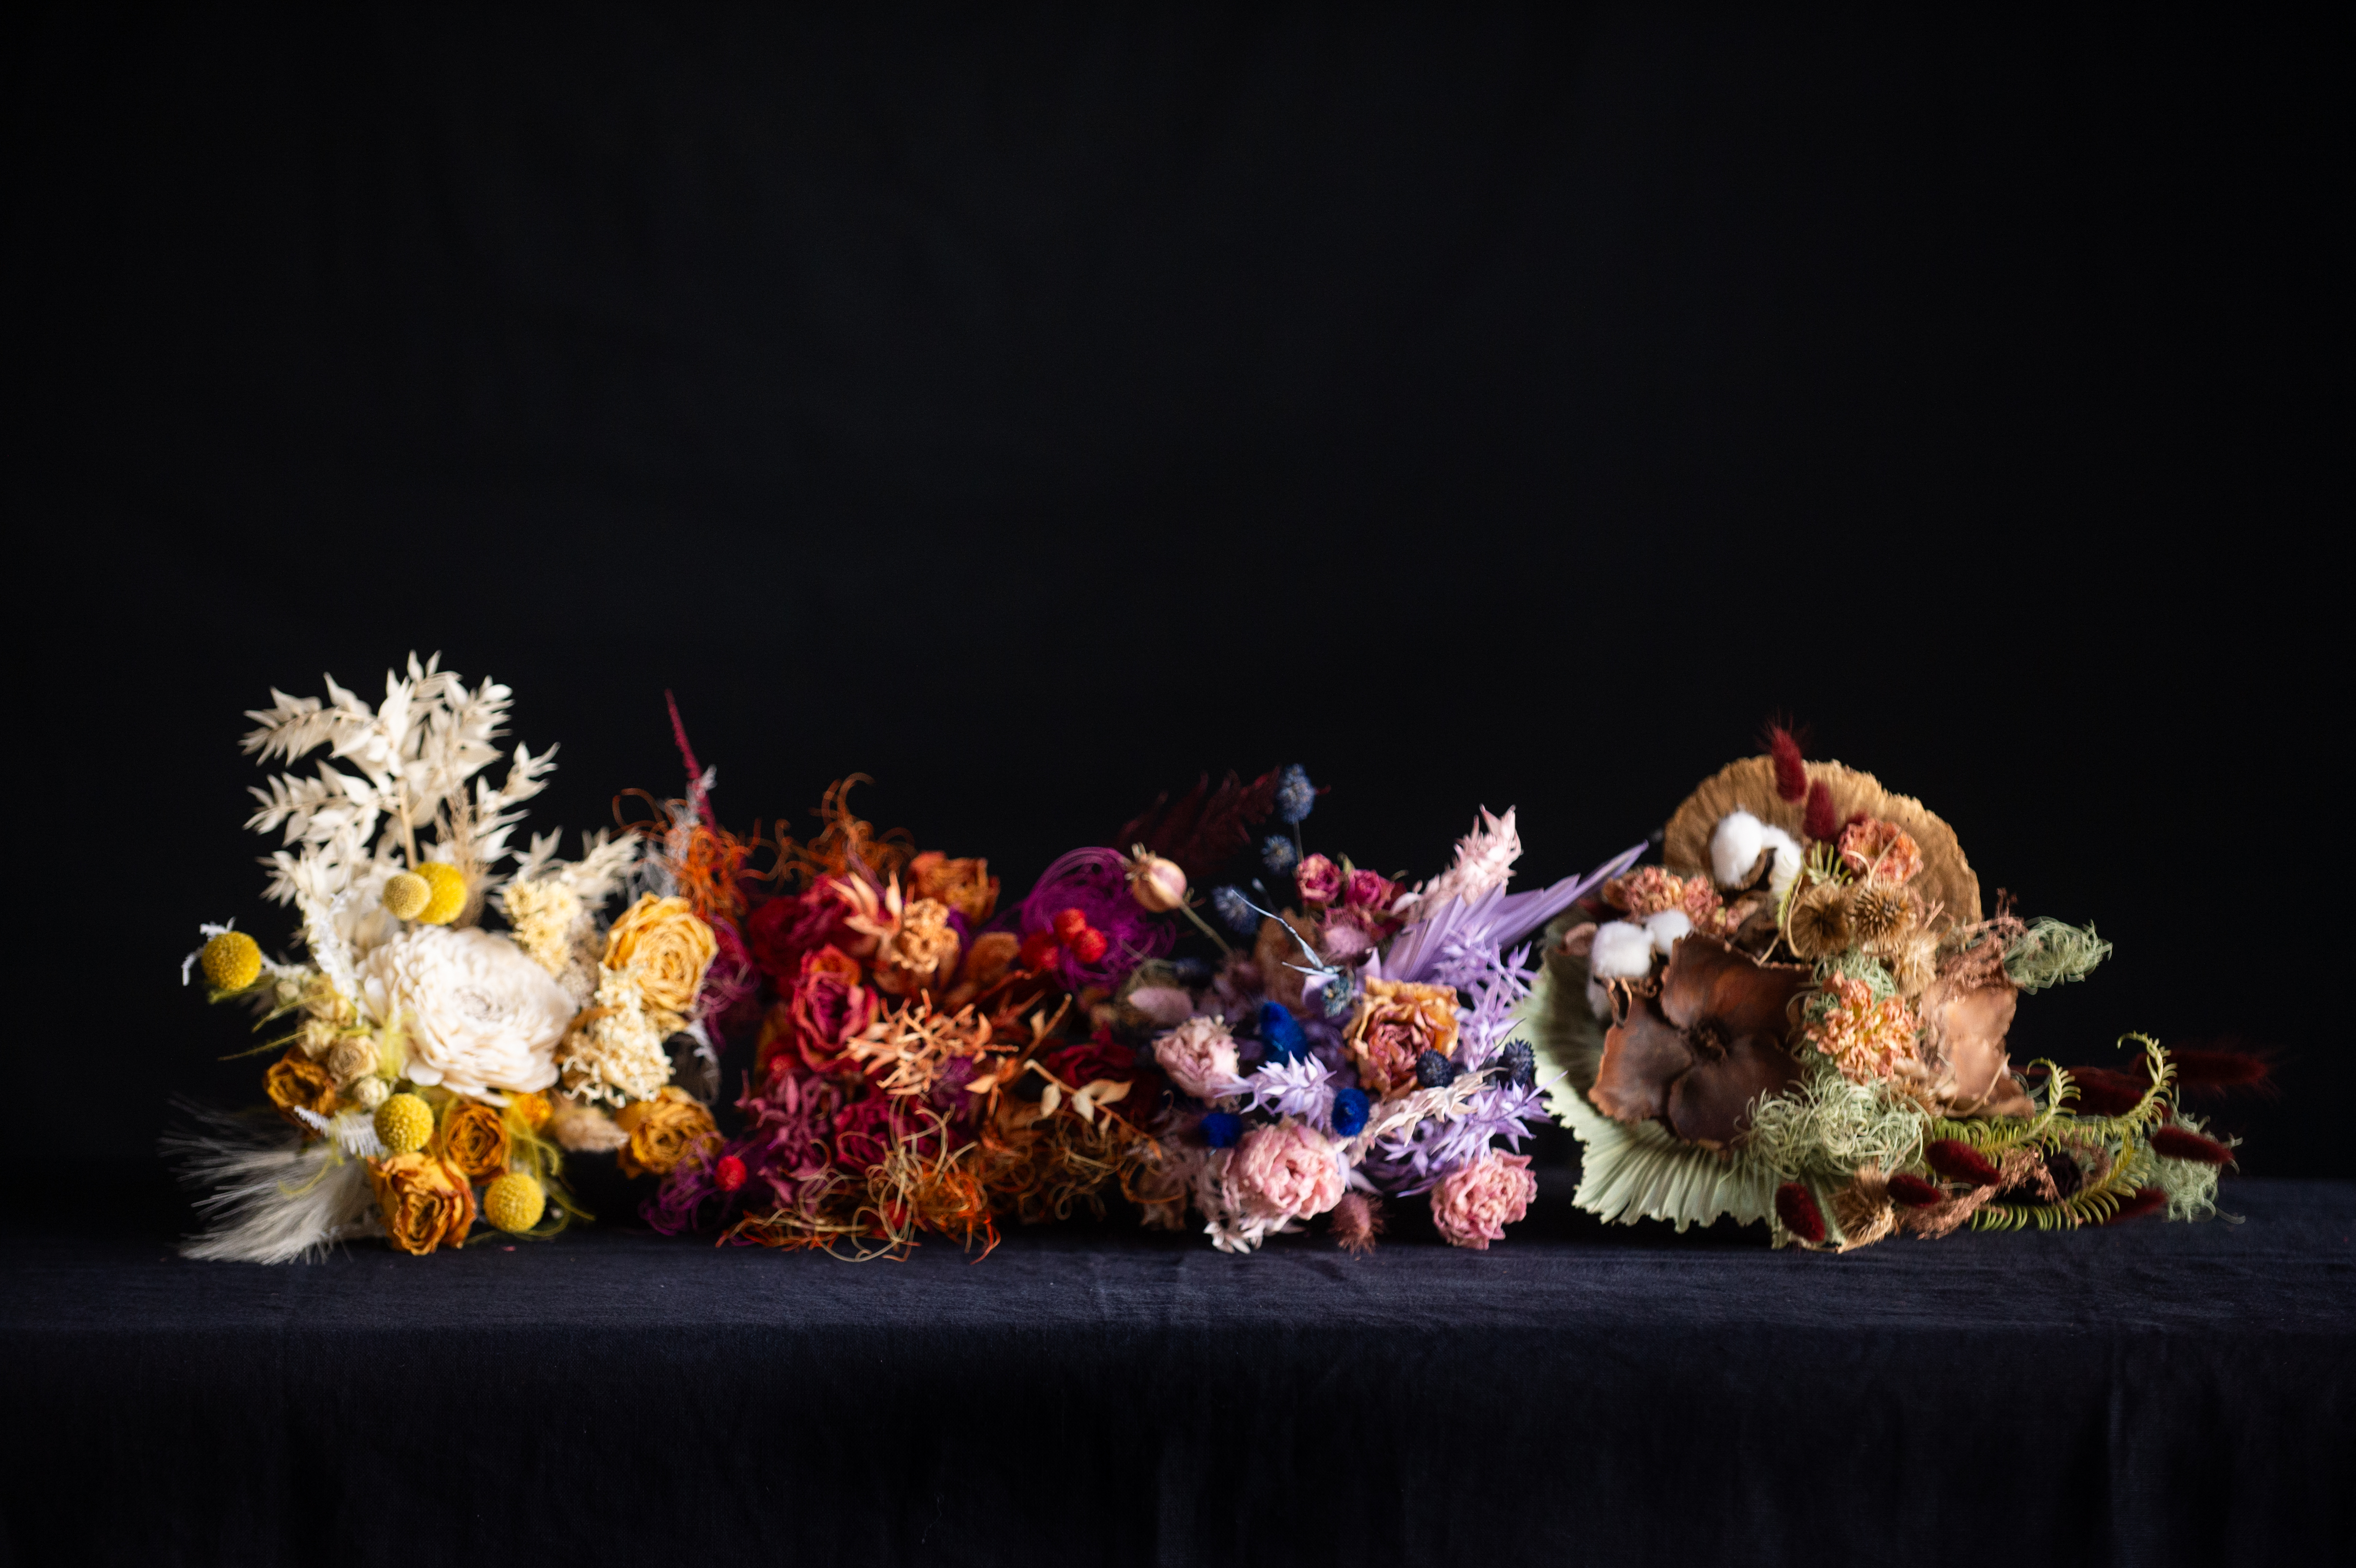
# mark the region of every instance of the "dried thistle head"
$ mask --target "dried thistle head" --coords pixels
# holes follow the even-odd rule
[[[1901,994],[1911,999],[1921,994],[1935,976],[1938,952],[1938,939],[1927,930],[1916,929],[1890,946],[1883,959]]]
[[[1852,939],[1866,950],[1879,954],[1890,951],[1914,930],[1920,914],[1916,901],[1907,890],[1896,884],[1877,880],[1865,883],[1850,893],[1848,899],[1848,918]]]
[[[1789,915],[1787,938],[1796,956],[1806,960],[1826,957],[1846,951],[1851,943],[1850,889],[1837,882],[1825,881],[1814,884],[1795,898]]]

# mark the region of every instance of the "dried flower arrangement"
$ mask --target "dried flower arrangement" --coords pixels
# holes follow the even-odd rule
[[[1774,729],[1769,754],[1732,764],[1697,789],[1665,827],[1662,864],[1626,871],[1549,928],[1545,972],[1527,1010],[1540,1058],[1563,1077],[1553,1104],[1584,1148],[1578,1204],[1609,1220],[1766,1221],[1776,1244],[1841,1252],[1900,1233],[1938,1238],[1965,1226],[2071,1228],[2161,1210],[2179,1220],[2214,1214],[2218,1175],[2232,1151],[2179,1105],[2184,1087],[2246,1085],[2265,1073],[2247,1057],[2167,1050],[2142,1035],[2130,1069],[2013,1068],[2006,1045],[2020,993],[2085,977],[2112,950],[2091,929],[1982,911],[1979,886],[1950,827],[1923,806],[1838,763],[1808,762],[1788,730]]]
[[[300,958],[275,958],[232,923],[203,926],[204,945],[183,962],[183,983],[200,969],[212,998],[252,1006],[276,1054],[262,1082],[275,1116],[266,1121],[189,1109],[196,1123],[166,1137],[166,1151],[207,1193],[197,1205],[209,1228],[185,1248],[190,1257],[275,1263],[314,1255],[338,1241],[373,1234],[414,1255],[487,1234],[543,1238],[580,1213],[562,1177],[565,1153],[612,1152],[625,1171],[661,1172],[713,1135],[709,1112],[672,1083],[675,1053],[707,1046],[705,983],[719,948],[714,929],[668,886],[649,886],[637,838],[585,834],[579,860],[559,860],[557,833],[536,835],[519,856],[509,846],[524,802],[541,791],[554,756],[515,745],[501,785],[479,776],[498,757],[512,693],[490,681],[475,687],[412,654],[374,708],[328,678],[326,700],[274,693],[243,745],[267,765],[327,750],[313,778],[272,777],[247,827],[279,837],[266,895],[299,916]],[[637,897],[609,926],[602,911],[626,890]],[[503,916],[508,930],[484,927],[487,912]]]
[[[1306,854],[1301,832],[1317,793],[1299,766],[1210,791],[1206,782],[1173,805],[1166,796],[1124,832],[1133,866],[1165,867],[1163,907],[1179,908],[1188,879],[1239,874],[1213,886],[1206,905],[1236,942],[1204,925],[1220,958],[1138,965],[1098,1004],[1108,1038],[1143,1043],[1170,1087],[1156,1108],[1141,1107],[1160,1143],[1162,1190],[1183,1197],[1217,1248],[1240,1253],[1319,1217],[1343,1249],[1364,1253],[1385,1227],[1385,1201],[1425,1196],[1439,1233],[1454,1245],[1483,1250],[1525,1213],[1536,1188],[1528,1157],[1514,1152],[1547,1114],[1532,1047],[1513,1036],[1537,971],[1525,940],[1642,852],[1640,844],[1591,874],[1518,895],[1505,891],[1521,850],[1514,812],[1482,813],[1446,871],[1415,886],[1322,854]]]

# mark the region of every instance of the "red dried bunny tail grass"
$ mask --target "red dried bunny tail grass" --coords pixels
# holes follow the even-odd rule
[[[2166,1193],[2161,1188],[2147,1187],[2137,1189],[2133,1195],[2122,1201],[2116,1210],[2103,1223],[2115,1225],[2148,1215],[2164,1208],[2168,1201]]]
[[[1946,1196],[1936,1185],[1920,1176],[1901,1172],[1890,1177],[1887,1184],[1888,1195],[1894,1203],[1912,1208],[1930,1207],[1944,1201]]]
[[[2153,1152],[2165,1157],[2220,1165],[2233,1163],[2233,1156],[2230,1146],[2185,1127],[2171,1125],[2154,1132],[2148,1140]]]
[[[2216,1091],[2271,1088],[2271,1063],[2263,1053],[2232,1048],[2211,1049],[2169,1047],[2167,1056],[2176,1070],[2176,1084],[2187,1090]]]
[[[1344,1194],[1332,1213],[1329,1227],[1338,1246],[1354,1256],[1363,1256],[1375,1250],[1376,1239],[1386,1230],[1386,1217],[1379,1200],[1361,1192],[1350,1191]]]
[[[2078,1093],[2071,1109],[2080,1114],[2094,1116],[2115,1116],[2123,1114],[2139,1105],[2149,1091],[2149,1079],[2141,1074],[2097,1067],[2078,1067],[2068,1069],[2069,1078]]]
[[[1779,1186],[1774,1192],[1774,1204],[1778,1217],[1785,1229],[1797,1238],[1813,1245],[1823,1243],[1827,1234],[1826,1223],[1815,1197],[1804,1184],[1788,1181]]]
[[[1775,723],[1769,731],[1769,749],[1773,761],[1776,789],[1780,798],[1788,802],[1799,802],[1810,794],[1801,744],[1789,726]]]
[[[1807,786],[1803,831],[1807,839],[1821,843],[1829,843],[1839,837],[1841,823],[1833,803],[1828,786],[1819,779]]]
[[[1978,1187],[1997,1186],[2001,1179],[1998,1168],[1969,1144],[1959,1140],[1943,1139],[1931,1142],[1924,1150],[1924,1160],[1936,1171],[1951,1179]]]

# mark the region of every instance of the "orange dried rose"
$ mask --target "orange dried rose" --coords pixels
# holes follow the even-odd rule
[[[687,899],[647,895],[615,922],[608,934],[604,963],[609,970],[632,970],[648,1008],[682,1019],[691,1011],[705,974],[717,951],[717,938],[710,926],[695,914]]]
[[[919,898],[905,906],[894,929],[881,940],[873,958],[876,988],[889,994],[904,996],[941,988],[956,972],[963,940],[949,919],[948,907],[936,899]]]
[[[463,1101],[451,1105],[444,1113],[440,1133],[441,1153],[449,1165],[472,1182],[486,1182],[506,1171],[509,1138],[500,1111],[479,1102]]]
[[[666,1086],[656,1099],[636,1101],[614,1116],[614,1123],[628,1134],[628,1143],[616,1153],[616,1166],[626,1176],[666,1176],[700,1145],[719,1139],[711,1112],[675,1086]]]
[[[1361,1087],[1383,1099],[1415,1089],[1417,1058],[1427,1049],[1452,1058],[1457,1037],[1456,994],[1452,987],[1376,979],[1368,982],[1344,1040],[1351,1058],[1358,1067]]]
[[[305,1055],[298,1047],[291,1049],[264,1073],[263,1086],[266,1096],[286,1120],[310,1133],[316,1132],[294,1113],[299,1108],[322,1116],[330,1114],[339,1094],[334,1075],[327,1066]]]
[[[986,859],[979,857],[949,858],[937,852],[925,852],[910,862],[906,872],[911,891],[916,897],[935,899],[959,912],[976,926],[987,921],[995,909],[1000,892],[1000,880],[988,875]]]
[[[465,1178],[444,1160],[422,1152],[395,1155],[369,1162],[369,1178],[389,1240],[396,1249],[413,1255],[429,1255],[440,1246],[461,1243],[477,1213],[472,1188]]]

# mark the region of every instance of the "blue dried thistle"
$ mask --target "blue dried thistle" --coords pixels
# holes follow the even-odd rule
[[[1262,863],[1269,874],[1279,877],[1290,875],[1301,859],[1299,849],[1290,837],[1281,835],[1269,835],[1263,840],[1260,852]]]
[[[1298,824],[1312,812],[1316,791],[1303,765],[1292,764],[1280,770],[1275,793],[1274,809],[1277,819],[1289,825]]]
[[[1251,935],[1258,929],[1258,918],[1248,900],[1239,888],[1229,885],[1215,887],[1210,893],[1209,899],[1213,911],[1223,924],[1237,935]]]

